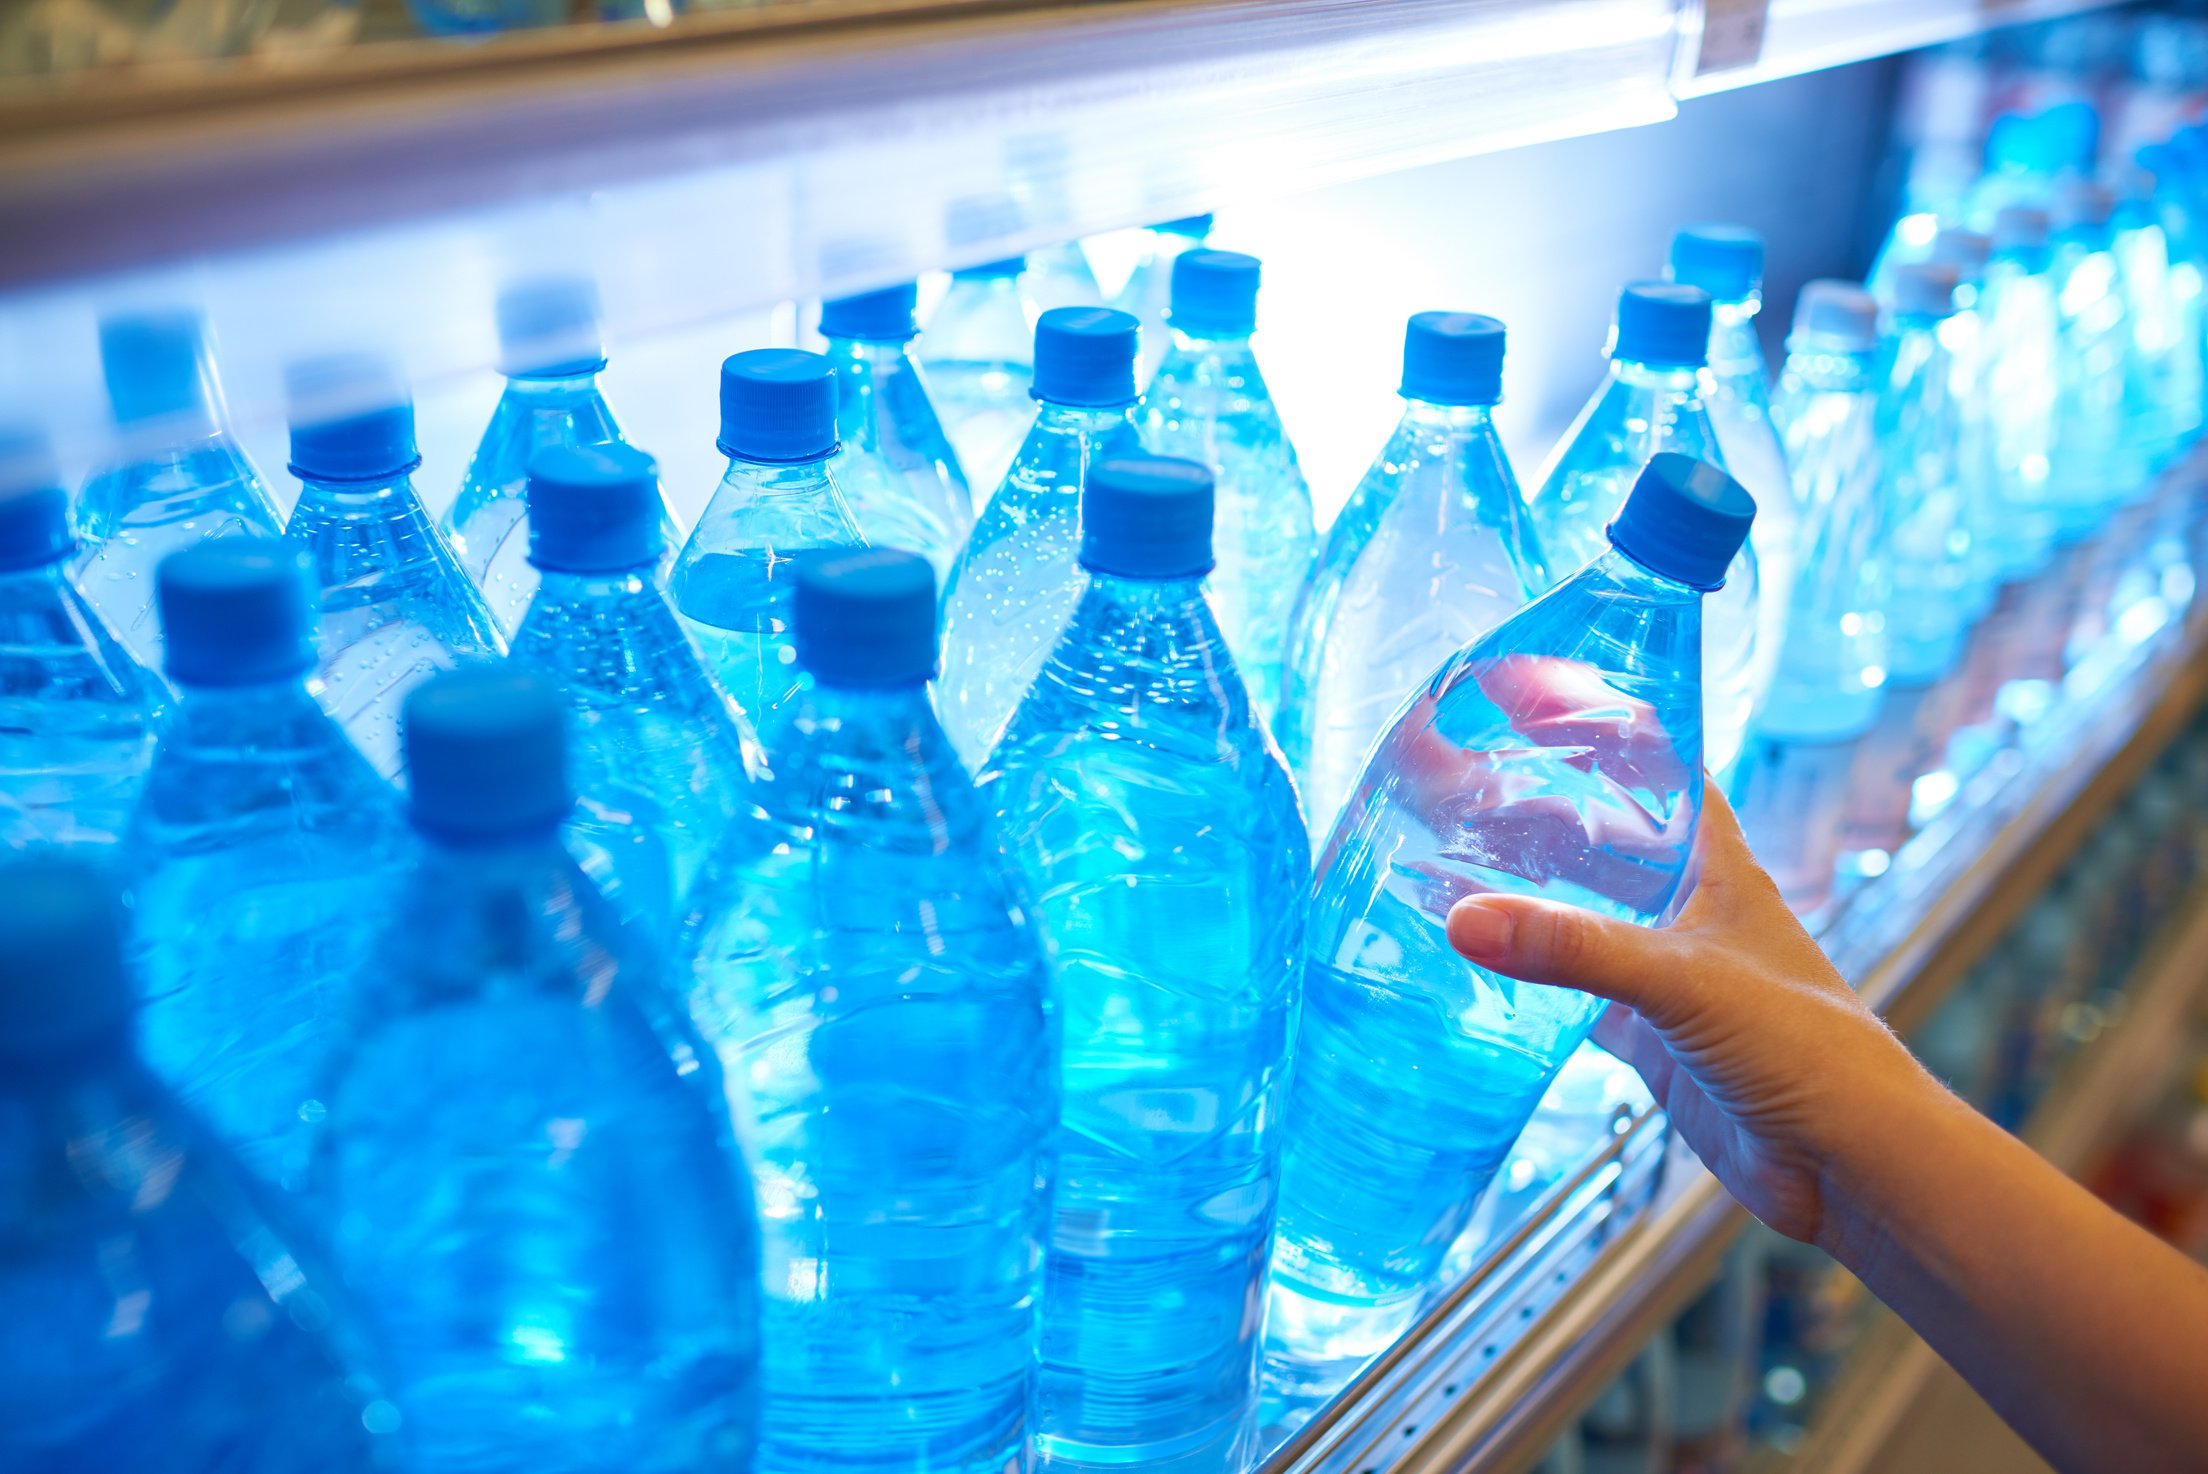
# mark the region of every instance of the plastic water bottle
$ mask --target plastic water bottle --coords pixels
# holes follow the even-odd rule
[[[1035,414],[1029,390],[1034,374],[1034,338],[1037,312],[1020,291],[1024,260],[1013,257],[955,271],[916,348],[934,402],[971,489],[983,495],[1001,482]]]
[[[835,466],[861,533],[870,546],[905,548],[927,558],[941,579],[974,524],[973,500],[965,475],[907,347],[917,330],[914,319],[916,288],[910,284],[823,304],[819,326],[839,385],[838,433],[843,451]]]
[[[387,914],[404,854],[394,795],[316,702],[308,683],[315,661],[314,585],[303,554],[267,539],[226,539],[165,560],[157,574],[170,677],[180,699],[158,744],[126,843],[146,998],[141,1025],[144,1056],[262,1180],[293,1190],[304,1183],[303,1123],[319,1114],[319,1068],[370,944],[370,927]]]
[[[1081,595],[1082,575],[1077,565],[1082,479],[1095,459],[1140,452],[1134,379],[1139,327],[1128,314],[1109,309],[1066,308],[1043,315],[1035,330],[1034,422],[1000,488],[984,509],[945,586],[941,672],[936,694],[944,726],[969,768],[976,768],[1049,655]]]
[[[721,366],[719,447],[730,465],[669,574],[670,599],[718,683],[748,717],[772,757],[778,713],[799,691],[802,678],[788,634],[787,608],[794,555],[806,550],[858,546],[864,542],[831,465],[837,449],[837,384],[828,360],[821,355],[793,349],[763,349],[734,354]]]
[[[496,659],[505,645],[491,611],[416,496],[411,475],[419,465],[412,402],[392,365],[371,358],[341,357],[296,364],[287,376],[291,410],[291,463],[302,487],[284,536],[310,558],[320,590],[320,696],[368,761],[388,780],[399,776],[399,711],[406,693],[434,672],[470,660]]]
[[[1261,264],[1247,255],[1196,248],[1182,253],[1173,264],[1172,349],[1150,384],[1138,424],[1149,450],[1206,464],[1215,476],[1214,568],[1207,587],[1218,621],[1253,700],[1269,724],[1278,712],[1290,617],[1313,560],[1317,543],[1310,492],[1251,348]]]
[[[525,480],[528,463],[540,451],[563,446],[600,444],[622,440],[621,431],[601,392],[597,378],[606,366],[596,289],[589,281],[571,277],[522,281],[502,290],[496,306],[505,388],[442,525],[467,572],[481,588],[503,632],[513,632],[535,588],[535,574],[527,559]],[[680,545],[680,528],[663,508],[665,542],[670,551]]]
[[[1704,225],[1682,229],[1672,238],[1668,268],[1673,281],[1700,287],[1712,295],[1712,324],[1705,401],[1725,467],[1750,493],[1758,508],[1750,543],[1757,562],[1758,593],[1756,646],[1761,662],[1755,683],[1765,688],[1784,637],[1801,525],[1790,471],[1771,412],[1769,379],[1754,321],[1760,309],[1765,244],[1759,233],[1735,225]]]
[[[1984,400],[1996,481],[1996,501],[1983,532],[2001,581],[2026,579],[2047,564],[2059,525],[2050,477],[2061,388],[2059,373],[2060,316],[2049,270],[2049,216],[2037,207],[2015,206],[1999,212],[1978,311],[1983,325],[1982,374],[1978,389]]]
[[[1471,646],[1432,676],[1379,743],[1323,855],[1311,910],[1307,974],[1267,1326],[1268,1380],[1285,1394],[1331,1381],[1393,1342],[1418,1313],[1446,1253],[1558,1069],[1588,1033],[1603,1004],[1575,990],[1518,983],[1470,964],[1448,946],[1444,921],[1455,900],[1480,893],[1539,894],[1649,924],[1673,907],[1690,857],[1703,790],[1700,611],[1750,532],[1752,499],[1715,467],[1669,452],[1652,459],[1611,526],[1613,549]]]
[[[165,711],[168,695],[159,680],[136,661],[73,585],[67,566],[76,546],[69,527],[68,498],[39,449],[0,446],[0,669],[0,851],[52,844],[113,846],[126,830]]]
[[[76,570],[78,588],[137,660],[151,670],[162,667],[160,626],[154,611],[155,570],[164,557],[208,539],[241,534],[277,535],[283,525],[264,482],[228,429],[204,322],[196,313],[175,311],[109,318],[99,325],[102,366],[121,453],[121,463],[92,476],[82,490],[75,518],[81,545]]]
[[[737,712],[711,679],[652,575],[663,554],[660,481],[652,458],[624,444],[549,449],[532,463],[528,485],[531,560],[541,581],[513,641],[513,661],[549,674],[569,704],[573,737],[572,772],[578,802],[566,825],[567,840],[586,871],[624,912],[664,933],[712,850],[750,806],[754,743]]]
[[[1308,853],[1291,778],[1245,690],[1202,589],[1211,561],[1211,475],[1190,461],[1136,456],[1097,461],[1087,475],[1080,559],[1088,577],[1074,616],[984,767],[980,785],[1025,873],[1052,956],[1064,1037],[1063,1118],[1042,1334],[1042,1451],[1053,1468],[1240,1471],[1253,1454],[1259,1304],[1275,1207],[1281,1123],[1300,982]]]
[[[0,1211],[0,1239],[9,1246],[0,1278],[0,1362],[8,1371],[0,1404],[0,1465],[12,1470],[198,1474],[217,1469],[269,1474],[359,1474],[398,1467],[397,1410],[381,1397],[361,1358],[362,1338],[317,1260],[264,1213],[238,1170],[131,1052],[133,991],[120,954],[121,913],[103,873],[51,854],[0,861],[0,1147],[0,1169],[12,1186]]]
[[[1937,233],[1930,260],[1953,267],[1958,272],[1954,312],[1941,327],[1940,336],[1952,357],[1952,383],[1958,421],[1955,454],[1967,491],[1965,515],[1969,537],[1969,602],[1964,614],[1973,622],[1993,605],[2002,581],[2000,556],[1991,541],[1991,525],[2000,512],[2001,478],[1996,462],[1993,408],[1985,386],[1991,373],[1985,307],[1985,272],[1991,257],[1991,238],[1983,233],[1950,227]]]
[[[1805,284],[1797,303],[1774,407],[1802,514],[1801,563],[1790,597],[1784,645],[1755,724],[1758,736],[1780,743],[1825,743],[1851,740],[1867,731],[1877,719],[1887,668],[1887,597],[1875,356],[1878,348],[1878,308],[1868,291],[1853,283],[1821,279]]]
[[[1427,312],[1408,319],[1400,393],[1406,402],[1404,416],[1329,531],[1323,554],[1294,611],[1279,732],[1299,784],[1312,835],[1326,837],[1375,740],[1412,692],[1446,660],[1548,587],[1549,569],[1491,414],[1500,397],[1506,331],[1500,321],[1472,314]]]
[[[2203,368],[2208,329],[2203,326],[2203,286],[2200,266],[2174,241],[2164,221],[2167,148],[2158,146],[2140,151],[2142,175],[2117,210],[2112,243],[2132,330],[2135,442],[2142,448],[2151,467],[2159,467],[2192,440],[2208,407],[2208,368]]]
[[[2112,238],[2113,195],[2101,185],[2077,180],[2058,192],[2050,272],[2058,312],[2060,396],[2048,490],[2056,508],[2058,539],[2072,542],[2097,530],[2111,512],[2131,498],[2146,477],[2147,465],[2131,420],[2136,369],[2133,330]]]
[[[1607,529],[1647,460],[1665,451],[1684,454],[1727,468],[1700,385],[1712,331],[1711,301],[1706,291],[1682,284],[1628,284],[1619,297],[1608,378],[1552,454],[1531,501],[1536,527],[1552,571],[1560,574],[1605,555]],[[1776,659],[1759,638],[1763,616],[1756,561],[1751,546],[1703,609],[1704,754],[1712,771],[1722,774],[1732,765]]]
[[[1161,222],[1148,228],[1146,245],[1127,279],[1108,304],[1135,317],[1141,325],[1142,350],[1138,366],[1138,383],[1147,387],[1173,343],[1166,324],[1171,302],[1174,263],[1183,252],[1202,246],[1212,231],[1214,217],[1208,213]]]
[[[692,1028],[649,939],[623,926],[560,845],[559,830],[574,798],[565,773],[564,710],[549,682],[527,670],[481,666],[433,677],[408,698],[403,728],[417,862],[402,902],[385,910],[348,1026],[329,1066],[312,1186],[340,1270],[377,1317],[397,1402],[423,1468],[740,1473],[752,1467],[757,1360],[757,1223],[713,1054]]]
[[[758,1122],[752,1153],[764,1227],[763,1469],[1018,1472],[1032,1468],[1036,1332],[1057,1111],[1057,1036],[1043,949],[986,811],[934,716],[926,687],[936,659],[933,575],[922,561],[903,551],[872,550],[804,559],[793,594],[793,638],[813,684],[792,711],[787,751],[763,796],[772,821],[724,849],[696,894],[684,936],[694,1016]]]
[[[1973,513],[1982,490],[1977,467],[1966,465],[1962,453],[1966,444],[1953,339],[1959,272],[1950,264],[1928,261],[1896,265],[1891,275],[1892,308],[1880,357],[1877,416],[1889,596],[1886,612],[1888,686],[1903,690],[1922,688],[1944,677],[1958,662],[1966,635],[1984,601],[1975,583],[1979,565],[1973,542]]]

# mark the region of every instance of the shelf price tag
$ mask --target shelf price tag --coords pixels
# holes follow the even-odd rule
[[[1768,0],[1702,0],[1702,27],[1694,75],[1699,76],[1751,67],[1759,61],[1766,28]]]

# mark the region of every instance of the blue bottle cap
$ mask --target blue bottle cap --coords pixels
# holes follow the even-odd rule
[[[1405,399],[1446,406],[1491,406],[1501,401],[1501,377],[1507,334],[1500,320],[1478,314],[1428,311],[1415,314],[1407,322],[1400,393]]]
[[[600,302],[594,282],[582,277],[550,277],[518,281],[501,290],[496,303],[497,328],[501,346],[501,373],[514,378],[562,378],[596,374],[606,366],[600,324]]]
[[[157,567],[157,599],[165,641],[166,672],[175,684],[186,686],[244,686],[298,678],[313,668],[316,660],[316,587],[306,554],[274,538],[219,537],[166,557]]]
[[[1200,241],[1209,235],[1214,225],[1214,216],[1209,212],[1160,222],[1150,227],[1154,232],[1174,235]]]
[[[102,870],[56,853],[33,853],[0,861],[0,1056],[19,1069],[100,1043],[125,1048],[135,999],[121,955],[122,913],[114,884]]]
[[[1243,337],[1255,331],[1256,303],[1262,266],[1257,258],[1242,253],[1195,248],[1184,251],[1173,260],[1168,320],[1175,329],[1196,337]]]
[[[129,314],[104,319],[98,327],[103,374],[115,422],[125,427],[163,421],[183,433],[210,433],[215,425],[216,391],[204,320],[198,312],[176,309]]]
[[[721,367],[721,428],[717,447],[732,458],[774,464],[794,464],[824,459],[837,449],[837,387],[830,362],[822,355],[799,349],[755,349],[730,356]]]
[[[989,280],[1017,278],[1025,271],[1025,262],[1023,257],[1008,257],[956,269],[951,273],[955,280]]]
[[[582,573],[610,573],[655,564],[665,549],[656,463],[652,457],[623,443],[548,448],[532,457],[527,466],[526,485],[530,563],[539,570]]]
[[[1961,272],[1954,264],[1933,260],[1901,263],[1893,267],[1890,287],[1893,309],[1898,315],[1946,317],[1955,311],[1954,295],[1961,281]]]
[[[408,776],[410,817],[417,830],[452,843],[510,841],[554,832],[574,805],[566,764],[566,713],[555,685],[531,670],[497,665],[477,665],[441,673],[420,684],[406,699],[402,714],[402,743]]]
[[[936,591],[933,570],[925,559],[897,548],[815,552],[800,559],[792,594],[791,631],[797,662],[823,685],[870,688],[908,686],[932,679],[937,665]]]
[[[1082,523],[1081,566],[1093,572],[1138,579],[1174,579],[1201,576],[1214,567],[1212,544],[1214,477],[1206,466],[1179,458],[1139,455],[1109,458],[1092,464],[1085,478],[1081,505]]]
[[[48,443],[41,433],[22,427],[0,427],[0,572],[11,572],[48,565],[69,555],[76,546],[69,518],[69,496],[62,486]]]
[[[385,483],[411,472],[421,464],[415,438],[413,401],[394,364],[371,355],[347,354],[311,360],[291,366],[286,373],[291,445],[290,473],[304,482]]]
[[[1858,283],[1830,278],[1806,282],[1798,295],[1789,335],[1789,346],[1805,344],[1816,338],[1827,348],[1848,353],[1865,353],[1876,347],[1878,311],[1874,297]]]
[[[1736,481],[1712,464],[1678,453],[1665,451],[1651,458],[1640,474],[1615,520],[1607,528],[1611,543],[1634,562],[1664,578],[1708,593],[1722,587],[1729,566],[1748,536],[1756,509],[1753,499]]]
[[[1036,323],[1032,397],[1040,401],[1075,407],[1110,408],[1132,403],[1138,396],[1135,377],[1140,327],[1137,319],[1124,311],[1093,307],[1057,307],[1043,312]]]
[[[1706,364],[1712,317],[1712,298],[1703,288],[1682,283],[1642,282],[1625,286],[1619,298],[1611,358],[1661,368],[1700,368]]]
[[[823,337],[875,342],[904,342],[918,334],[915,318],[917,294],[916,284],[907,283],[872,292],[824,302],[818,328]]]
[[[1669,255],[1669,273],[1673,281],[1703,289],[1718,301],[1734,302],[1745,300],[1759,289],[1763,272],[1765,249],[1762,236],[1751,228],[1722,224],[1705,224],[1682,228],[1672,238]]]

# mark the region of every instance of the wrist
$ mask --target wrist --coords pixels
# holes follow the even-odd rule
[[[1900,1242],[1914,1242],[1923,1228],[1913,1220],[1938,1196],[1926,1193],[1926,1176],[1939,1177],[1958,1152],[1968,1152],[1971,1130],[1988,1124],[1920,1065],[1881,1024],[1889,1055],[1880,1068],[1850,1076],[1855,1084],[1844,1116],[1829,1123],[1818,1163],[1820,1216],[1814,1244],[1868,1283],[1877,1279],[1881,1261]]]

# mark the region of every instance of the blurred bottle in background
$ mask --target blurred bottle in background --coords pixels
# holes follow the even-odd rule
[[[601,444],[622,439],[621,431],[600,390],[597,377],[606,367],[596,287],[586,279],[558,277],[520,281],[502,290],[496,305],[502,369],[508,382],[442,525],[469,576],[481,587],[503,633],[513,633],[536,585],[528,560],[525,487],[527,466],[537,452],[561,446]],[[671,551],[680,545],[681,533],[670,512],[663,510],[665,546]]]
[[[1214,566],[1206,588],[1238,670],[1268,725],[1277,717],[1290,615],[1312,564],[1316,541],[1309,489],[1252,350],[1261,263],[1238,253],[1193,249],[1178,255],[1172,269],[1171,350],[1151,382],[1138,422],[1148,450],[1205,464],[1215,476]]]
[[[368,356],[344,356],[295,364],[287,376],[291,424],[291,471],[302,483],[284,538],[309,558],[319,587],[321,700],[369,762],[388,781],[399,777],[399,712],[406,693],[433,673],[465,661],[496,659],[506,646],[489,607],[418,500],[411,477],[421,460],[415,443],[413,404],[393,365]]]
[[[1076,561],[1081,533],[1081,490],[1088,467],[1100,458],[1140,452],[1134,372],[1140,327],[1130,315],[1110,309],[1067,308],[1043,315],[1034,331],[1035,408],[1030,429],[1002,485],[986,505],[946,584],[943,605],[942,670],[936,697],[945,728],[970,769],[977,768],[1051,651],[1080,597],[1084,579]]]
[[[1148,228],[1148,239],[1128,278],[1108,304],[1137,318],[1142,330],[1142,352],[1138,367],[1138,387],[1147,387],[1173,343],[1166,322],[1171,302],[1174,262],[1185,252],[1204,245],[1213,227],[1213,216],[1208,213],[1161,222]]]
[[[2112,238],[2113,195],[2099,184],[2073,179],[2057,192],[2049,272],[2058,319],[2058,411],[2048,479],[2048,494],[2055,511],[2057,540],[2072,543],[2098,530],[2114,509],[2130,499],[2148,470],[2129,419],[2134,358],[2133,333]]]
[[[2167,144],[2142,149],[2116,213],[2112,243],[2131,329],[2132,383],[2130,434],[2152,469],[2158,469],[2192,440],[2208,410],[2208,376],[2204,376],[2204,352],[2208,352],[2203,319],[2201,263],[2170,233],[2164,176],[2171,172]]]
[[[1406,326],[1401,388],[1405,414],[1328,532],[1323,554],[1293,613],[1278,731],[1299,779],[1309,831],[1323,843],[1377,736],[1415,690],[1446,660],[1547,588],[1551,575],[1491,415],[1500,398],[1505,331],[1500,321],[1473,314],[1428,312],[1414,315]]]
[[[399,1413],[383,1398],[366,1363],[367,1341],[316,1257],[267,1214],[240,1172],[132,1053],[134,990],[121,956],[122,915],[108,875],[52,855],[0,861],[0,1142],[0,1171],[14,1185],[0,1208],[0,1240],[9,1246],[0,1281],[0,1361],[9,1371],[0,1403],[0,1463],[12,1470],[129,1470],[152,1474],[196,1474],[219,1468],[266,1474],[356,1474],[400,1468]]]
[[[564,825],[568,843],[584,870],[622,913],[661,937],[668,936],[691,886],[728,830],[750,811],[755,745],[740,716],[710,677],[653,575],[663,555],[662,496],[652,457],[619,443],[542,451],[532,464],[528,484],[531,559],[540,583],[513,641],[513,661],[549,675],[569,705],[573,747],[570,765],[578,802]]]
[[[791,712],[786,753],[761,795],[769,818],[721,849],[695,895],[684,936],[693,1012],[754,1128],[750,1144],[765,1221],[762,1469],[794,1471],[1025,1470],[1033,1461],[1036,1329],[1057,1118],[1058,1046],[1042,941],[1023,906],[993,822],[935,718],[927,689],[936,661],[933,572],[903,551],[872,550],[803,559],[791,607],[793,641],[811,684]]]
[[[953,271],[949,287],[930,318],[915,350],[931,395],[975,497],[987,497],[1001,483],[1035,413],[1029,390],[1034,376],[1034,343],[1038,310],[1022,292],[1023,258],[1011,257]]]
[[[1620,293],[1605,381],[1552,453],[1531,498],[1534,523],[1553,576],[1561,576],[1603,555],[1607,528],[1647,460],[1667,450],[1726,467],[1703,395],[1701,376],[1707,364],[1713,324],[1712,300],[1704,289],[1679,283],[1631,283]],[[1735,760],[1775,658],[1759,645],[1762,596],[1753,549],[1743,549],[1740,562],[1702,612],[1704,753],[1712,772],[1723,776]]]
[[[314,698],[308,682],[315,663],[314,583],[304,555],[280,542],[230,538],[173,556],[158,570],[160,606],[177,705],[156,749],[127,841],[140,973],[146,990],[140,1030],[145,1058],[263,1181],[294,1191],[304,1184],[305,1125],[319,1114],[320,1069],[368,950],[372,928],[389,915],[402,858],[394,796]]]
[[[81,592],[140,663],[155,670],[162,667],[161,630],[154,608],[155,570],[167,555],[212,538],[246,534],[278,535],[283,524],[263,480],[228,429],[206,326],[197,312],[175,309],[109,317],[99,325],[102,367],[120,449],[120,463],[94,474],[82,489],[75,515],[80,545],[75,579]]]
[[[1037,313],[1061,307],[1093,308],[1104,306],[1102,292],[1082,244],[1077,239],[1031,251],[1026,258],[1024,292]]]
[[[1310,863],[1292,781],[1247,694],[1202,589],[1211,560],[1213,486],[1208,470],[1185,459],[1101,457],[1086,470],[1079,557],[1088,577],[1070,621],[983,767],[980,787],[1025,875],[1052,958],[1064,1040],[1063,1119],[1042,1331],[1041,1450],[1053,1468],[1234,1471],[1254,1456],[1258,1315],[1276,1200],[1281,1118],[1302,968],[1302,916]]]
[[[792,349],[760,349],[732,355],[721,367],[719,448],[730,464],[669,574],[671,602],[720,687],[749,719],[771,762],[780,713],[799,691],[803,676],[788,638],[787,608],[794,555],[808,550],[860,546],[864,542],[835,474],[837,383],[829,361],[821,355]]]
[[[839,387],[837,422],[841,451],[835,467],[862,536],[869,545],[906,549],[927,558],[941,580],[973,526],[973,494],[907,346],[918,331],[914,319],[916,287],[907,284],[823,304],[819,325]]]
[[[2060,319],[2049,267],[2047,211],[2036,207],[2014,205],[1997,215],[1978,311],[1984,335],[1979,393],[1984,396],[1997,490],[1982,532],[2002,582],[2028,578],[2046,566],[2058,530],[2051,477],[2060,394],[2058,371]]]
[[[68,569],[77,545],[69,526],[69,502],[43,441],[0,431],[0,851],[44,845],[114,846],[124,833],[169,702],[160,680],[134,659],[75,586]]]
[[[559,829],[571,806],[561,698],[540,674],[509,668],[473,668],[436,676],[409,696],[402,722],[416,863],[400,902],[383,909],[347,1023],[325,1074],[311,1194],[344,1277],[375,1314],[414,1454],[425,1466],[664,1473],[749,1470],[756,1426],[758,1260],[756,1217],[713,1054],[691,1025],[648,937],[622,926],[561,845]]]
[[[1470,965],[1447,942],[1445,921],[1456,900],[1488,892],[1549,896],[1650,925],[1668,914],[1686,872],[1703,793],[1700,607],[1746,541],[1754,510],[1748,494],[1716,468],[1678,454],[1654,457],[1610,527],[1613,549],[1484,636],[1434,673],[1379,742],[1323,854],[1315,889],[1275,1267],[1266,1322],[1268,1380],[1285,1402],[1326,1395],[1356,1366],[1391,1343],[1417,1314],[1453,1242],[1556,1073],[1593,1027],[1601,1002],[1579,992],[1522,984]]]

